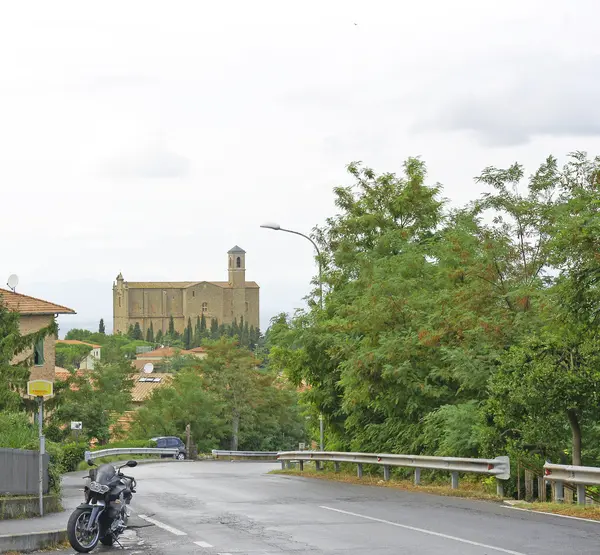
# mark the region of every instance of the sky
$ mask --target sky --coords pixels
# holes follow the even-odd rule
[[[264,331],[273,315],[302,307],[316,269],[311,245],[299,237],[259,228],[266,221],[306,233],[335,213],[333,187],[352,184],[345,165],[358,160],[380,172],[400,172],[405,158],[419,155],[426,161],[431,184],[439,182],[452,204],[464,204],[484,191],[473,179],[485,166],[505,167],[518,160],[530,173],[551,153],[561,160],[574,149],[600,155],[600,43],[596,40],[600,6],[596,1],[520,0],[423,0],[411,3],[394,0],[249,1],[231,0],[224,2],[135,0],[92,2],[48,0],[1,3],[0,19],[0,283],[14,273],[20,277],[17,291],[69,306],[78,313],[58,319],[62,333],[73,327],[97,328],[100,317],[112,328],[112,283],[120,271],[127,281],[227,280],[227,251],[236,244],[246,250],[247,277],[261,286],[261,326]]]

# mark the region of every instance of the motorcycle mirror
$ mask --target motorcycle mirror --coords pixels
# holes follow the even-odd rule
[[[129,460],[131,461],[127,461],[126,466],[130,467],[134,467],[138,465],[137,461],[133,460]]]

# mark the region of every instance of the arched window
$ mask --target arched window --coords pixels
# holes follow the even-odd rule
[[[203,302],[202,305],[202,311],[203,313],[207,312],[208,308],[207,302]]]
[[[237,268],[241,268],[241,257],[238,256],[236,260],[236,266]]]

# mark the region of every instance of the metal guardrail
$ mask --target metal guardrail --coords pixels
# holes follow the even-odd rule
[[[270,458],[276,460],[279,452],[244,451],[213,450],[212,451],[212,455],[216,458],[231,458],[235,457],[240,458]]]
[[[357,464],[357,472],[359,479],[363,474],[363,464],[370,464],[383,466],[385,480],[390,480],[390,466],[414,468],[414,482],[417,486],[420,482],[420,474],[422,469],[433,470],[442,470],[451,472],[451,484],[453,489],[458,488],[459,473],[476,473],[495,477],[497,481],[497,489],[498,495],[503,495],[503,486],[502,481],[510,479],[510,462],[509,457],[498,457],[494,459],[478,459],[406,455],[390,454],[302,451],[294,451],[290,452],[280,452],[278,456],[283,468],[291,462],[298,462],[302,471],[304,462],[314,461],[318,470],[323,462],[334,462],[336,472],[338,472],[340,463],[352,463]]]
[[[578,504],[585,505],[586,501],[586,485],[600,485],[600,468],[592,467],[565,465],[560,465],[549,463],[544,464],[545,480],[555,483],[555,500],[560,503],[564,501],[564,483],[577,485],[577,496]]]
[[[85,451],[85,460],[87,461],[110,456],[123,455],[172,455],[174,458],[179,452],[179,450],[175,448],[113,448],[97,451]]]

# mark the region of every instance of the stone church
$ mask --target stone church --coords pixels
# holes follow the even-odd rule
[[[126,282],[120,272],[113,286],[113,327],[114,333],[126,334],[130,326],[139,323],[144,335],[151,323],[155,334],[160,330],[164,333],[168,331],[170,317],[173,317],[175,328],[178,332],[183,333],[189,318],[194,326],[198,317],[204,315],[209,326],[213,317],[220,324],[231,324],[234,320],[248,322],[249,326],[259,327],[259,285],[255,282],[245,280],[245,251],[236,245],[228,253],[228,281],[151,282]]]

